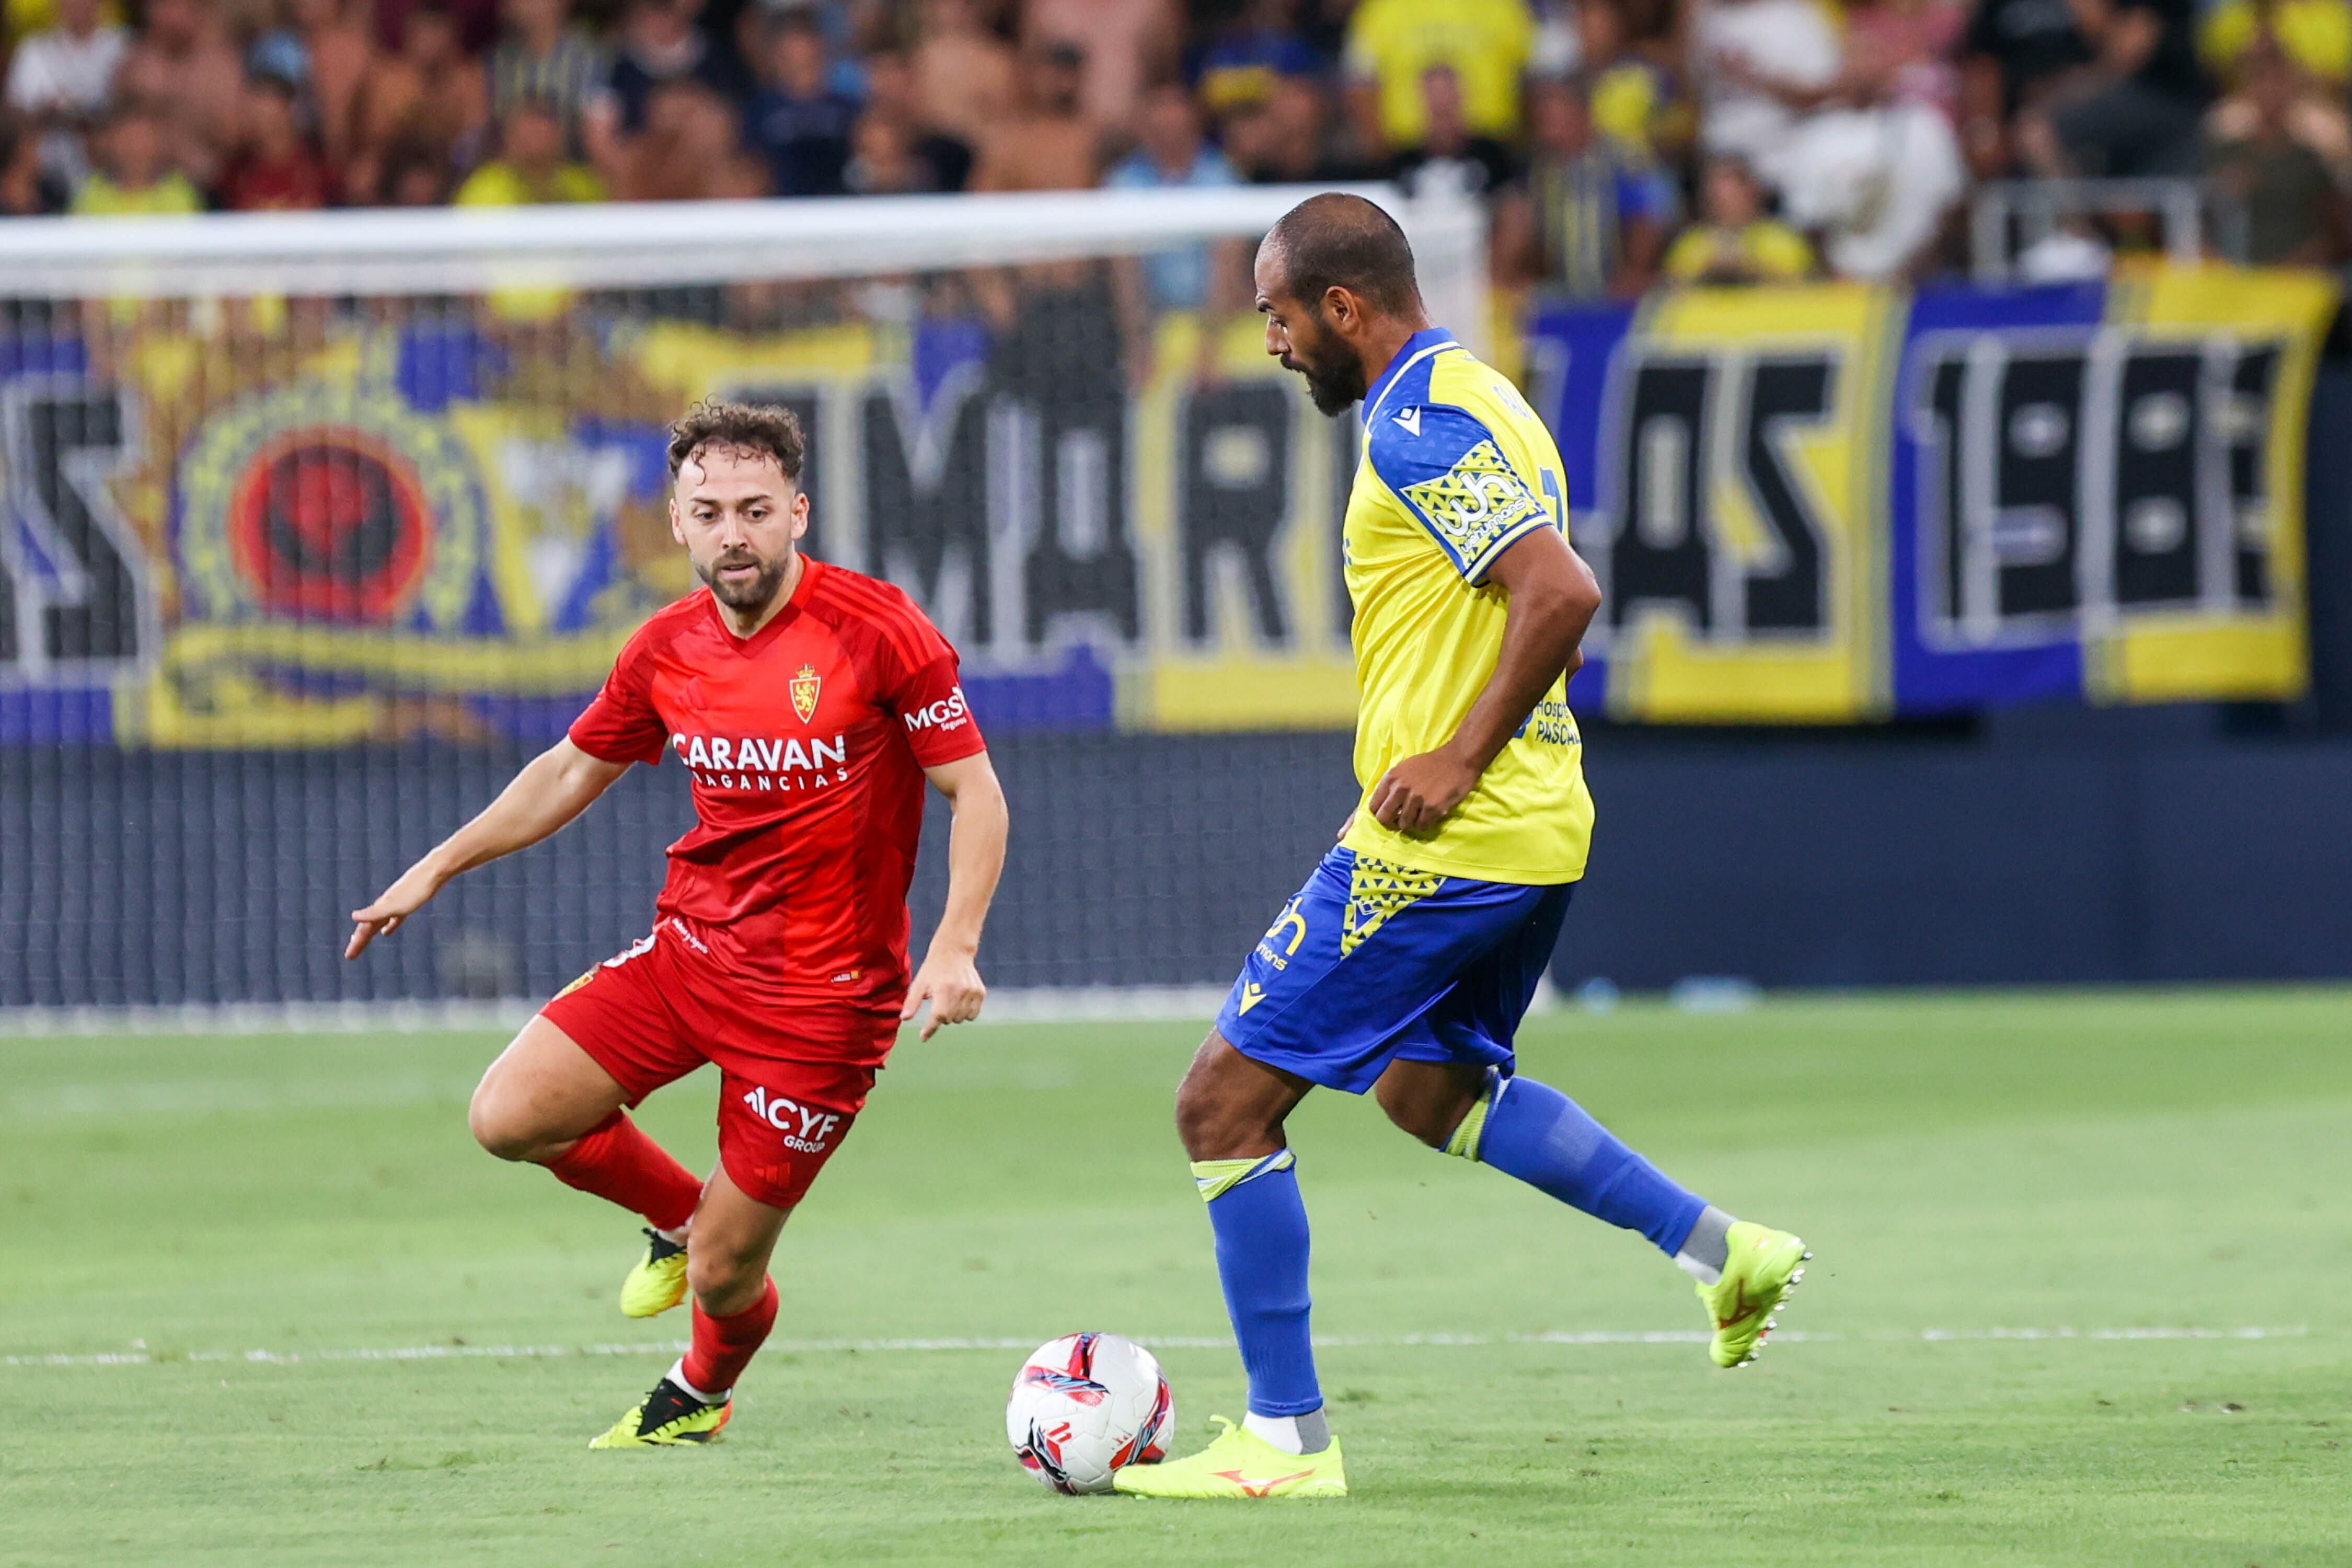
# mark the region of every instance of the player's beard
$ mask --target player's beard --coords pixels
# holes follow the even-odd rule
[[[1291,353],[1280,360],[1285,368],[1302,374],[1313,403],[1320,413],[1332,418],[1344,413],[1366,394],[1367,386],[1360,361],[1341,343],[1333,345],[1327,355],[1305,351],[1294,339]]]
[[[748,550],[732,550],[714,559],[707,568],[698,562],[694,569],[720,604],[736,612],[755,616],[767,607],[780,588],[789,566],[790,557],[769,561]],[[737,583],[723,579],[718,574],[728,566],[751,564],[760,568],[755,577]]]

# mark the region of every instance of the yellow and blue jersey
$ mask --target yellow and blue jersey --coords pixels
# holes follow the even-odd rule
[[[1486,579],[1501,553],[1538,528],[1565,529],[1563,466],[1549,432],[1509,382],[1435,328],[1412,336],[1363,399],[1364,449],[1347,503],[1344,541],[1360,696],[1354,761],[1362,799],[1392,764],[1448,743],[1496,668],[1507,616],[1506,595]],[[1567,703],[1563,676],[1490,765],[1468,797],[1428,836],[1392,833],[1360,808],[1342,843],[1359,855],[1409,871],[1525,885],[1570,883],[1584,872],[1594,810],[1581,773],[1581,738]]]

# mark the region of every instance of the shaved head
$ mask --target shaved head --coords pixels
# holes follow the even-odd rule
[[[1358,195],[1328,192],[1307,200],[1286,213],[1268,234],[1263,247],[1278,270],[1287,294],[1313,307],[1333,287],[1347,289],[1374,310],[1394,316],[1418,315],[1422,309],[1412,249],[1402,230],[1386,210]]]
[[[1372,379],[1411,334],[1427,325],[1410,246],[1398,224],[1381,207],[1357,195],[1328,193],[1309,198],[1283,216],[1260,245],[1253,269],[1257,310],[1267,318],[1266,352],[1302,377],[1318,409],[1334,417],[1364,395]]]

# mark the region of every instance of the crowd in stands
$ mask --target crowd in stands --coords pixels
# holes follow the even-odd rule
[[[2195,175],[2242,215],[2236,253],[2257,264],[2337,267],[2352,258],[2352,0],[6,0],[5,120],[0,120],[0,212],[110,214],[1119,187],[1128,189],[1389,177],[1417,192],[1444,183],[1488,202],[1503,280],[1582,296],[1632,293],[1657,282],[1909,277],[1962,263],[1961,199],[1977,181]],[[1207,253],[1153,258],[1145,281],[1161,305],[1205,303],[1220,283]],[[2129,214],[2063,235],[2078,251],[2155,243]]]

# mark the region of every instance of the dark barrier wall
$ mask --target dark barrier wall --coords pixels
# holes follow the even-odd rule
[[[1599,730],[1589,749],[1601,817],[1591,873],[1570,916],[1557,973],[1647,988],[1692,973],[1738,974],[1769,984],[2131,981],[2352,976],[2352,742],[2228,734],[2216,710],[2022,714],[1972,733],[1752,738]],[[544,994],[646,930],[663,845],[684,823],[683,781],[669,770],[635,770],[583,820],[542,847],[462,879],[428,913],[353,965],[339,959],[346,913],[495,789],[522,753],[451,751],[220,756],[82,751],[5,753],[0,763],[0,1005],[72,1005]],[[1015,850],[990,939],[986,971],[998,985],[1223,983],[1322,849],[1351,797],[1343,736],[1071,739],[1027,736],[999,747],[1016,816]],[[936,908],[943,839],[936,823],[915,905]]]

